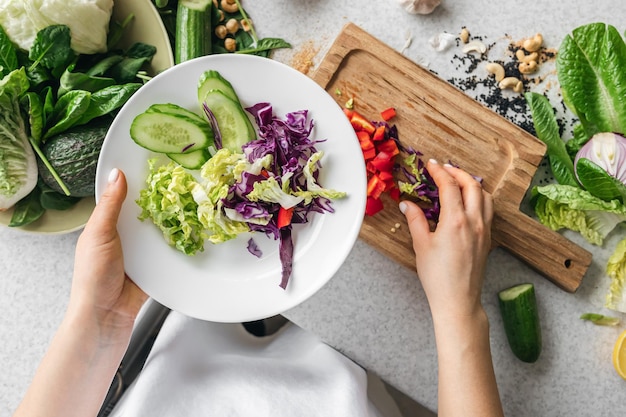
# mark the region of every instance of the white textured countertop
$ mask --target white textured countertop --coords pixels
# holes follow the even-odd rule
[[[607,240],[604,248],[591,247],[575,234],[565,235],[593,253],[593,262],[577,294],[562,291],[507,252],[497,249],[490,255],[483,297],[491,323],[491,343],[498,382],[506,413],[511,416],[622,416],[626,405],[626,382],[617,375],[611,363],[611,352],[617,336],[626,326],[626,322],[615,328],[598,327],[577,319],[585,311],[613,314],[602,308],[608,281],[604,274],[604,266],[612,248],[626,233],[620,229]],[[276,53],[274,58],[291,65],[310,56],[315,66],[346,22],[353,22],[396,49],[402,49],[410,35],[412,43],[404,52],[407,57],[427,67],[446,80],[468,78],[465,69],[454,57],[459,51],[434,52],[426,40],[443,31],[457,34],[465,25],[473,36],[482,36],[485,43],[506,45],[511,40],[520,40],[541,31],[548,47],[557,48],[566,33],[581,24],[599,21],[612,24],[625,33],[626,9],[622,0],[603,0],[596,2],[577,0],[544,0],[524,2],[505,0],[443,1],[443,5],[430,16],[407,15],[393,0],[370,1],[364,0],[244,0],[244,5],[253,19],[260,36],[282,37],[291,42],[294,48]],[[336,276],[310,300],[286,313],[292,321],[313,332],[361,364],[371,369],[430,409],[436,409],[436,356],[429,310],[419,282],[412,272],[392,262],[360,240]],[[65,235],[34,235],[2,227],[0,233],[0,355],[4,370],[0,375],[0,416],[9,416],[20,400],[63,314],[70,288],[74,250],[78,232]],[[523,364],[513,356],[506,341],[497,307],[496,291],[521,282],[535,283],[543,334],[543,353],[535,364]],[[494,47],[489,56],[490,60],[507,59]],[[472,74],[484,78],[479,68]]]

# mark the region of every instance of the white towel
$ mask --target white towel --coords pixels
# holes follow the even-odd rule
[[[309,416],[372,417],[382,416],[367,397],[367,373],[352,361],[325,344],[313,335],[290,323],[271,336],[259,337],[250,334],[239,324],[212,323],[193,319],[172,311],[166,320],[140,375],[124,395],[110,416],[115,417],[149,416],[153,417],[170,416],[183,417],[204,416],[305,417]]]

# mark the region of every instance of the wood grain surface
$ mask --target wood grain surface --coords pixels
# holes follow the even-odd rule
[[[527,263],[561,288],[569,292],[576,292],[591,262],[591,254],[566,238],[542,225],[519,210],[521,203],[546,149],[543,143],[506,119],[485,107],[350,22],[343,29],[311,78],[328,91],[342,107],[349,97],[353,97],[356,111],[373,120],[380,120],[380,111],[388,107],[395,107],[398,115],[390,122],[397,126],[401,142],[423,153],[423,160],[434,158],[443,162],[450,162],[483,179],[483,187],[493,195],[495,211],[492,233],[493,244],[502,246]],[[406,221],[397,208],[397,202],[384,197],[385,210],[371,217],[366,216],[360,234],[360,238],[394,260],[415,270],[413,249]]]

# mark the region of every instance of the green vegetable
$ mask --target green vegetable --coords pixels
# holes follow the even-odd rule
[[[20,96],[26,92],[29,86],[24,68],[13,71],[0,80],[0,210],[8,209],[21,199],[29,194],[36,187],[38,170],[35,155],[30,145],[25,122],[21,115],[21,110],[19,104]]]
[[[599,314],[593,313],[585,313],[580,316],[580,319],[590,321],[597,325],[610,326],[614,326],[620,324],[620,319],[615,317],[611,317]]]
[[[205,95],[203,104],[209,108],[215,119],[220,133],[221,141],[221,147],[229,149],[234,152],[241,152],[244,144],[252,140],[256,139],[256,132],[249,117],[245,112],[239,101],[232,100],[224,93],[220,90],[211,90]]]
[[[611,132],[626,133],[626,44],[615,27],[601,23],[593,23],[575,29],[562,43],[558,51],[556,65],[558,78],[565,103],[579,119],[588,137],[600,132]]]
[[[108,118],[101,118],[86,126],[75,127],[49,139],[42,147],[43,153],[74,197],[94,196],[96,168],[100,151],[112,119]],[[46,168],[40,164],[40,175],[42,179],[49,187],[58,192],[64,192]]]
[[[626,207],[617,200],[608,202],[595,197],[588,192],[576,187],[557,184],[551,184],[546,186],[536,187],[532,190],[532,195],[535,211],[541,223],[554,230],[559,230],[563,228],[567,228],[578,232],[591,243],[597,245],[602,245],[605,237],[620,223],[626,220]]]
[[[175,46],[174,50],[175,62],[176,64],[195,58],[211,54],[212,52],[212,8],[213,4],[212,0],[179,0],[177,9],[176,26]]]
[[[185,112],[193,113],[181,107],[177,113],[164,113],[151,107],[136,117],[131,124],[130,133],[131,138],[139,145],[154,152],[179,154],[207,148],[213,144],[213,132],[208,122],[202,120],[195,114],[184,115]]]
[[[542,342],[541,331],[538,312],[534,288],[533,284],[520,284],[498,292],[499,305],[505,331],[510,348],[517,358],[525,362],[531,363],[536,362],[540,355],[542,348]]]
[[[15,48],[1,25],[0,28],[0,79],[7,75],[12,71],[18,68],[17,52]]]
[[[195,170],[201,168],[204,163],[210,159],[211,155],[208,149],[201,149],[194,151],[180,154],[170,153],[167,154],[168,157],[175,162],[188,169]]]
[[[607,262],[607,273],[610,279],[609,290],[606,297],[605,306],[609,309],[626,313],[626,239],[624,239],[618,243],[614,251]]]
[[[235,101],[239,101],[239,98],[231,83],[222,76],[218,71],[212,70],[208,70],[203,73],[198,82],[198,102],[201,104],[208,93],[213,90],[218,90],[220,91],[229,98]]]
[[[187,255],[191,255],[204,250],[204,242],[206,234],[198,218],[198,206],[193,197],[191,190],[199,186],[192,175],[186,172],[182,167],[171,163],[156,168],[156,160],[149,160],[150,174],[146,180],[147,188],[141,190],[139,199],[135,202],[143,209],[138,219],[143,220],[149,219],[160,228],[167,243]]]

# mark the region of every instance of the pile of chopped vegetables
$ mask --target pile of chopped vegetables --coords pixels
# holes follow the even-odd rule
[[[382,197],[386,192],[394,201],[399,201],[401,195],[418,201],[428,219],[436,223],[439,216],[439,200],[438,189],[420,157],[422,153],[410,147],[405,147],[398,138],[398,131],[395,125],[390,125],[389,121],[396,116],[395,108],[391,107],[381,111],[382,121],[371,121],[355,110],[346,108],[344,111],[354,129],[360,144],[366,166],[368,178],[367,189],[366,215],[373,216],[384,208]],[[397,160],[403,155],[402,161]]]

